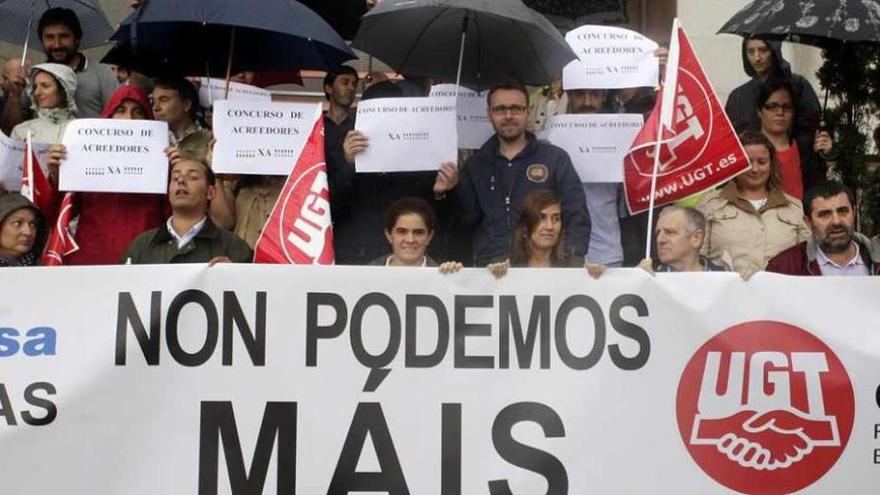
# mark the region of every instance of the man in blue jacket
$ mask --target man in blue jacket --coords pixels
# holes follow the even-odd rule
[[[489,118],[496,132],[467,162],[460,173],[453,169],[444,168],[440,170],[434,190],[441,196],[448,193],[456,208],[456,219],[467,225],[476,226],[474,251],[476,264],[480,266],[509,258],[512,242],[511,236],[519,214],[519,207],[530,192],[541,189],[551,189],[562,202],[564,237],[564,248],[570,254],[583,257],[588,248],[590,233],[590,219],[581,183],[568,155],[564,150],[548,143],[538,141],[533,134],[526,132],[528,105],[528,92],[522,85],[506,84],[493,87],[488,94]]]

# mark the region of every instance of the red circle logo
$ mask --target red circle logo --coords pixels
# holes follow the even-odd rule
[[[708,91],[694,74],[684,68],[680,68],[673,118],[673,126],[674,136],[665,136],[666,141],[660,146],[660,161],[657,176],[662,177],[685,170],[701,159],[709,144],[709,139],[712,135],[715,119]],[[641,176],[650,178],[653,174],[654,145],[652,143],[629,155],[629,159],[634,168]],[[635,159],[635,153],[645,154],[649,158]],[[679,160],[679,157],[692,157],[686,160]],[[697,99],[690,100],[688,95]]]
[[[326,246],[332,246],[333,240],[332,228],[330,224],[330,203],[328,181],[325,169],[325,163],[321,162],[313,165],[301,173],[290,186],[285,185],[286,196],[280,198],[282,211],[278,218],[278,241],[285,257],[291,264],[333,264],[332,250],[325,249]]]
[[[843,452],[851,435],[854,418],[854,395],[851,381],[842,363],[827,345],[809,332],[785,323],[770,321],[756,321],[733,326],[712,338],[695,353],[682,374],[677,393],[677,420],[681,436],[690,454],[704,472],[722,485],[741,493],[771,495],[795,492],[813,484],[832,468]]]

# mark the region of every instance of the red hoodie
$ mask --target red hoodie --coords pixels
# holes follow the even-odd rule
[[[118,264],[128,246],[139,233],[160,226],[170,213],[167,196],[158,194],[108,193],[83,192],[77,194],[77,210],[79,214],[79,221],[75,237],[80,249],[65,259],[65,264],[78,265]],[[132,100],[140,105],[149,119],[153,119],[152,108],[146,93],[137,86],[128,85],[120,87],[114,92],[101,114],[103,118],[111,118],[116,108],[125,100]]]

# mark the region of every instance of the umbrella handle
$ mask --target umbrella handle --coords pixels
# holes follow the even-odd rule
[[[465,47],[466,39],[466,35],[469,25],[469,13],[465,12],[462,23],[462,28],[460,49],[457,72],[456,81],[456,98],[457,100],[460,84],[463,61],[463,56]]]
[[[236,31],[236,27],[232,26],[230,37],[229,51],[228,55],[226,75],[225,82],[225,86],[224,99],[228,99],[232,66],[233,59],[234,53],[234,47]]]

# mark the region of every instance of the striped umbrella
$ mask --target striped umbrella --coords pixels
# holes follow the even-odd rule
[[[24,45],[34,49],[41,49],[42,45],[37,32],[37,26],[39,19],[47,9],[57,7],[67,8],[74,11],[79,19],[83,32],[80,48],[85,49],[107,44],[113,30],[103,11],[97,4],[96,0],[0,0],[0,40],[20,46]]]

